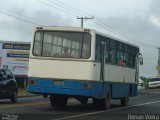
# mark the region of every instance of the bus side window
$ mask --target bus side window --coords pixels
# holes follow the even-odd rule
[[[109,61],[109,57],[110,59],[109,55],[110,57],[109,50],[109,38],[105,38],[106,46],[106,52],[105,59],[105,63],[108,63]]]
[[[106,52],[105,59],[105,63],[108,63],[109,59],[109,53],[108,48],[106,48]]]
[[[100,62],[100,36],[98,35],[96,35],[96,44],[95,48],[96,46],[95,51],[95,60],[96,62]]]
[[[136,51],[137,53],[138,49],[132,46],[130,46],[128,51],[129,51],[128,59],[128,63],[129,67],[134,68],[135,68],[136,58],[135,60],[136,56]]]
[[[114,64],[116,64],[116,41],[115,41],[111,39],[110,43],[109,47],[110,45],[109,51],[110,57],[109,55],[110,59],[109,57],[109,63]]]
[[[109,55],[109,63],[114,64],[116,63],[116,49],[112,48],[110,48]]]
[[[129,54],[126,52],[124,52],[124,59],[126,66],[128,66],[129,60],[128,61],[129,57]]]

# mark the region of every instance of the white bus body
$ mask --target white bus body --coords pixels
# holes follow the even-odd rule
[[[30,92],[39,94],[50,95],[51,106],[65,106],[69,97],[75,97],[83,104],[87,103],[88,98],[93,98],[93,103],[95,107],[102,108],[109,108],[111,98],[119,98],[122,105],[127,105],[129,97],[137,95],[137,84],[139,61],[139,47],[113,37],[107,36],[99,33],[94,30],[90,29],[77,28],[73,27],[40,27],[35,30],[35,34],[34,39],[31,46],[29,64],[29,68],[28,77],[29,75],[27,90]],[[118,60],[120,57],[127,61],[124,66],[118,64]],[[71,55],[68,57],[61,57],[67,47],[67,52]],[[86,44],[87,44],[89,53],[84,50]],[[88,53],[86,57],[83,56]]]

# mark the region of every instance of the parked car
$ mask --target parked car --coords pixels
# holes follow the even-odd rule
[[[0,99],[10,99],[12,103],[13,102],[17,102],[18,89],[17,84],[17,83],[14,76],[10,70],[6,69],[0,69]]]
[[[148,88],[153,88],[160,87],[160,78],[153,78],[149,80],[148,84]]]

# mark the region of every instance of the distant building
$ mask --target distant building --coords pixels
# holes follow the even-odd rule
[[[158,76],[160,79],[160,48],[158,48],[158,66],[156,67],[158,71]]]
[[[30,46],[30,42],[24,42],[8,41],[0,41],[0,68],[6,68],[11,70],[16,77],[18,81],[20,79],[22,80],[19,82],[23,82],[20,84],[24,84],[24,79],[26,79],[28,74],[29,54]]]

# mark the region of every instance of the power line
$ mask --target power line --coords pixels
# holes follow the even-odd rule
[[[79,14],[83,16],[85,16],[85,14],[89,15],[90,16],[94,16],[86,12],[84,12],[82,11],[72,7],[57,0],[55,1],[59,2],[57,4],[54,0],[54,2],[50,0],[48,0],[48,2],[45,1],[45,2],[41,0],[37,0],[43,4],[47,5],[49,7],[53,8],[53,5],[55,6],[56,5],[60,7],[61,8],[54,7],[55,8],[70,15],[71,12],[73,13],[71,15],[73,16],[77,16],[78,13]],[[106,29],[115,34],[115,33],[114,29],[113,31],[111,27],[105,27],[107,26],[102,23],[103,22],[98,22],[92,21],[93,22],[97,25],[103,28],[104,29]],[[83,27],[83,21],[82,23],[83,19],[84,18],[80,18],[81,20],[81,27]],[[62,9],[65,9],[65,12],[64,10]],[[69,10],[70,12],[70,13],[68,12]],[[77,14],[75,14],[76,12]],[[49,4],[50,3],[52,4]],[[67,10],[67,13],[66,11]],[[111,29],[108,29],[109,28]]]
[[[117,35],[122,37],[124,39],[135,41],[139,43],[144,46],[155,48],[157,48],[157,46],[151,45],[146,44],[138,41],[136,40],[134,40],[130,38],[126,37],[127,36],[123,34],[117,31],[116,31],[110,26],[105,23],[101,20],[100,21],[100,17],[95,17],[96,20],[100,22],[95,22],[95,21],[93,22],[104,29],[106,29],[110,31],[112,33],[117,34]],[[74,9],[71,11],[75,10],[73,11],[77,11],[83,14],[86,14],[92,16],[92,15],[86,12],[80,10],[76,8],[73,8],[73,7],[63,3],[58,0],[56,0],[56,1],[64,6],[71,8],[69,9]],[[53,3],[53,1],[49,0],[47,1],[49,1]]]
[[[62,2],[58,0],[53,0],[56,1],[61,4],[65,6],[66,7],[70,8],[71,9],[75,9],[73,10],[80,12],[78,13],[84,14],[81,16],[87,16],[85,15],[90,16],[94,16],[92,15],[91,14],[78,9],[69,5]],[[51,0],[47,0],[52,2],[54,1]]]
[[[63,2],[57,1],[58,2],[55,1],[49,0],[47,1],[53,5],[56,5],[60,7],[60,8],[67,9],[67,10],[72,12],[75,13],[75,12],[72,7],[68,5],[63,4]],[[75,8],[74,9],[76,9],[76,13],[82,16],[84,16],[84,14],[82,14],[82,12]]]
[[[61,11],[62,12],[63,12],[70,15],[78,17],[77,16],[77,15],[72,12],[69,12],[60,8],[56,7],[55,6],[54,4],[54,8]],[[39,0],[37,1],[53,9],[53,3],[52,5],[48,3],[41,0]]]
[[[77,13],[78,10],[78,15],[80,12],[82,16],[85,16],[86,14],[90,16],[94,16],[90,14],[86,12],[85,12],[73,7],[63,3],[63,2],[58,1],[60,0],[55,0],[59,3],[57,4],[54,0],[54,2],[50,0],[48,0],[50,3],[58,5],[59,7],[63,7],[64,9],[67,8],[68,10],[68,8],[73,12]],[[111,27],[110,26],[105,24],[99,19],[101,17],[95,17],[96,20],[100,22],[98,22],[92,21],[99,26],[101,26],[101,27],[106,29],[115,34],[115,30]],[[118,33],[121,37],[123,36],[125,36],[120,33],[116,32],[116,35]]]
[[[94,16],[86,12],[84,12],[78,9],[74,8],[73,7],[63,3],[57,0],[55,1],[59,2],[57,4],[54,0],[54,2],[50,0],[47,1],[52,4],[51,6],[50,4],[50,7],[54,7],[52,6],[54,4],[55,6],[55,4],[61,8],[69,10],[71,12],[79,14],[83,16],[86,16],[86,14],[90,16]],[[101,22],[98,23],[94,21],[91,22],[93,22],[99,26],[101,26],[103,29],[104,27],[105,26],[105,29],[109,29],[106,27],[107,26],[101,23]],[[108,27],[111,29],[108,31],[115,33],[115,31],[110,28],[112,27]],[[43,2],[41,0],[38,1]],[[94,17],[97,19],[99,18]],[[62,12],[64,12],[63,10]],[[76,16],[75,14],[74,16]]]
[[[76,8],[73,8],[73,7],[63,3],[58,0],[55,0],[59,3],[54,2],[50,0],[47,0],[51,2],[49,3],[52,3],[52,5],[50,5],[51,4],[41,1],[42,0],[37,0],[43,4],[47,5],[49,7],[53,8],[53,6],[51,6],[53,5],[56,6],[54,4],[58,5],[59,7],[64,8],[62,9],[55,7],[54,8],[55,8],[70,15],[78,17],[76,16],[78,15],[74,13],[77,13],[81,15],[88,14],[86,15],[92,16],[92,15],[86,12],[80,10]],[[43,22],[37,19],[30,17],[24,16],[26,15],[21,15],[22,17],[17,16],[14,12],[8,11],[1,8],[0,11],[1,14],[5,14],[6,15],[22,21],[32,24],[41,26],[41,25],[45,24]],[[92,22],[104,29],[109,30],[110,32],[115,34],[115,31],[117,35],[122,37],[124,40],[124,38],[128,40],[128,37],[127,37],[123,34],[114,30],[113,28],[106,24],[101,20],[100,21],[100,17],[95,17],[96,20],[100,22],[92,21],[90,22]],[[137,41],[139,43],[144,46],[155,48],[157,48],[157,46],[151,45],[150,45]],[[81,17],[80,20],[81,18],[81,26],[83,26],[82,21],[83,21]],[[67,9],[67,11],[65,10],[64,9]],[[26,18],[21,18],[24,17]],[[135,39],[134,41],[136,41]]]
[[[43,25],[39,23],[32,20],[30,20],[23,18],[20,17],[7,11],[5,11],[1,9],[0,8],[0,13],[6,15],[10,17],[12,17],[19,20],[29,23],[34,25],[38,25],[40,26]]]
[[[27,16],[23,14],[19,14],[19,15],[28,19],[30,19],[39,23],[40,24],[47,25],[51,25],[43,21],[36,18],[35,18],[28,16]],[[2,8],[0,9],[14,14],[18,14],[16,12],[12,10],[9,10],[3,9]]]

